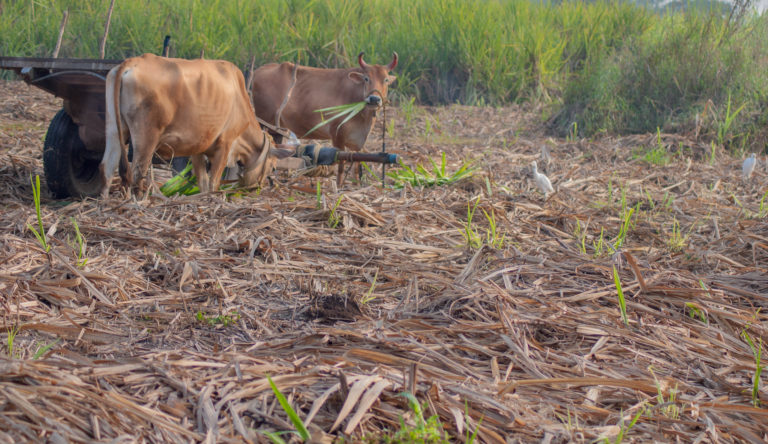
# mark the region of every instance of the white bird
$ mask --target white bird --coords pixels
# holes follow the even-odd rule
[[[549,193],[554,192],[554,190],[549,179],[545,174],[539,173],[537,169],[537,165],[536,161],[532,161],[532,169],[535,182],[541,192],[545,194],[545,196]]]
[[[755,153],[752,153],[748,158],[744,160],[742,167],[743,178],[746,180],[750,178],[756,166],[757,161]]]

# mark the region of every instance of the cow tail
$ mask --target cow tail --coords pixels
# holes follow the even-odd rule
[[[127,144],[124,143],[124,138],[122,124],[122,117],[120,111],[120,100],[122,85],[122,76],[128,67],[125,63],[120,65],[116,73],[115,78],[114,97],[113,95],[114,109],[117,129],[118,139],[121,150],[121,154],[119,166],[119,172],[124,181],[131,183],[133,178],[128,174],[129,169],[128,156],[128,149]]]

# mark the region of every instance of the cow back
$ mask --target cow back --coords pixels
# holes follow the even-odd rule
[[[225,134],[235,133],[235,137],[244,131],[251,121],[252,110],[247,94],[242,73],[231,63],[225,61],[172,59],[147,54],[129,60],[122,76],[121,111],[132,133],[154,130],[161,134],[158,147],[161,154],[172,154],[176,156],[187,156],[205,152],[215,140]]]

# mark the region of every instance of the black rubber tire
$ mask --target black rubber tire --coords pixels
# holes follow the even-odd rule
[[[67,113],[62,109],[55,116],[49,125],[44,142],[43,163],[45,175],[49,190],[54,198],[61,199],[70,197],[79,198],[97,195],[102,189],[102,179],[99,171],[100,159],[95,156],[90,156],[78,134],[78,128]]]
[[[171,162],[171,166],[173,171],[177,174],[181,172],[185,169],[187,165],[190,160],[190,158],[186,157],[174,157]]]

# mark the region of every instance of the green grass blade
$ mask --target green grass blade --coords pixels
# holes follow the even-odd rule
[[[359,102],[354,108],[350,108],[350,109],[347,114],[347,117],[339,124],[339,128],[362,111],[362,110],[365,106],[365,102]]]
[[[273,391],[281,406],[288,416],[289,418],[296,428],[299,435],[305,441],[310,438],[310,434],[296,412],[290,405],[287,400],[274,383],[270,376],[267,376],[268,381]]]
[[[618,297],[622,318],[625,325],[629,326],[627,314],[626,309],[626,304],[618,272],[614,265],[613,269],[613,273],[614,281],[616,286]]]
[[[60,342],[61,338],[57,338],[55,341],[38,349],[33,356],[32,360],[36,360],[38,359],[49,350],[58,343]]]
[[[347,113],[350,108],[354,108],[360,104],[366,105],[364,101],[359,102],[355,102],[347,104],[338,105],[320,109],[315,110],[315,112],[322,112],[320,113],[328,112],[332,112],[339,111],[339,113]]]
[[[422,424],[424,423],[424,420],[422,410],[417,398],[412,393],[408,392],[403,392],[399,395],[406,398],[412,411],[415,413],[417,423]]]
[[[285,432],[260,432],[269,438],[273,443],[278,444],[286,444],[286,441],[279,435]]]
[[[41,209],[41,201],[40,180],[38,175],[36,175],[34,181],[30,174],[30,180],[32,185],[33,197],[39,229],[39,231],[28,224],[27,226],[32,230],[35,236],[47,254],[49,252],[51,247],[48,245],[42,220]]]
[[[443,150],[441,157],[441,164],[440,171],[441,177],[445,177],[446,171],[446,162],[447,164],[446,155],[444,151]]]

